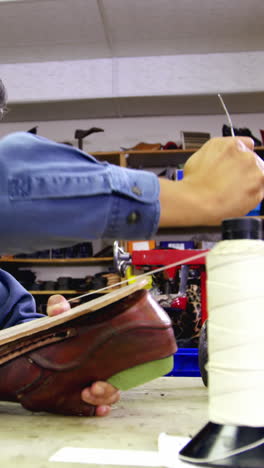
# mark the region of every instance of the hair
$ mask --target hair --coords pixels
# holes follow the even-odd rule
[[[5,87],[1,79],[0,80],[0,120],[3,117],[6,105],[7,105],[7,92]]]

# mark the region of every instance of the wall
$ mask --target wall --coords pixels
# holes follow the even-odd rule
[[[120,146],[125,147],[131,147],[141,141],[150,143],[159,142],[163,144],[170,140],[180,142],[180,130],[206,131],[210,132],[212,137],[221,136],[222,127],[224,123],[227,123],[225,115],[211,115],[191,116],[186,116],[137,117],[129,118],[116,118],[57,121],[39,121],[11,123],[0,122],[0,137],[15,131],[26,131],[35,125],[39,125],[38,134],[56,141],[69,141],[77,145],[74,135],[75,129],[80,128],[87,129],[94,126],[103,128],[104,132],[94,134],[88,137],[84,141],[84,149],[86,152],[119,150]],[[237,127],[249,127],[254,135],[261,140],[259,129],[264,128],[264,113],[255,114],[251,114],[236,114],[232,115],[233,125]]]

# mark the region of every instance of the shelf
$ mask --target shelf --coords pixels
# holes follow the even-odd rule
[[[184,164],[191,155],[200,148],[192,149],[159,150],[148,151],[142,150],[131,150],[116,152],[101,152],[91,153],[94,157],[101,161],[107,161],[112,164],[116,164],[124,167],[137,168],[165,167],[167,166],[174,167]],[[264,145],[259,147],[255,147],[255,152],[258,153],[264,160]]]
[[[261,147],[256,147],[254,150],[260,157],[264,159],[264,146],[259,146]]]
[[[89,294],[93,295],[94,294],[106,294],[115,290],[108,288],[110,289],[104,291],[96,290],[81,291],[73,290],[28,290],[29,293],[33,295],[52,295],[56,294],[67,295],[77,294],[81,296],[82,295]]]
[[[95,157],[97,160],[102,162],[107,161],[108,163],[124,167],[126,167],[126,160],[125,155],[122,151],[118,152],[113,151],[111,152],[94,152],[90,154]]]
[[[199,149],[199,148],[195,149],[185,149],[144,151],[127,151],[125,155],[127,162],[128,167],[135,168],[145,168],[156,167],[177,166],[180,164],[184,164],[191,155]],[[255,147],[255,151],[260,157],[264,158],[264,146],[259,147]]]
[[[0,263],[4,263],[27,264],[41,264],[45,265],[62,264],[66,265],[73,264],[96,264],[112,262],[113,261],[113,257],[80,258],[74,258],[54,259],[56,258],[49,259],[19,258],[10,258],[0,257]]]
[[[192,150],[169,150],[147,151],[130,151],[126,152],[126,158],[128,167],[135,168],[163,167],[170,166],[177,166],[180,164],[184,164],[187,160],[196,150],[194,149]]]
[[[29,293],[33,295],[50,295],[59,294],[64,295],[69,294],[67,295],[76,294],[85,294],[88,292],[86,291],[68,290],[28,290]]]

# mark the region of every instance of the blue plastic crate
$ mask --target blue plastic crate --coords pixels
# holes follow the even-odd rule
[[[176,179],[177,180],[182,180],[184,176],[184,172],[183,169],[178,169],[175,171]]]
[[[160,241],[160,243],[159,245],[161,249],[175,249],[180,250],[191,249],[195,249],[195,245],[194,241],[181,241],[174,240],[170,241]]]
[[[176,376],[195,377],[199,377],[201,376],[199,368],[198,359],[198,348],[179,348],[177,352],[174,355],[174,366],[172,371],[165,376]]]

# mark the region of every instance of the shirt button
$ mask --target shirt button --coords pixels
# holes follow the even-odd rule
[[[140,218],[140,214],[138,212],[134,211],[130,213],[127,217],[127,223],[130,224],[134,224],[138,222]]]
[[[141,196],[142,194],[142,192],[140,188],[136,185],[135,184],[132,188],[132,192],[136,195]]]

